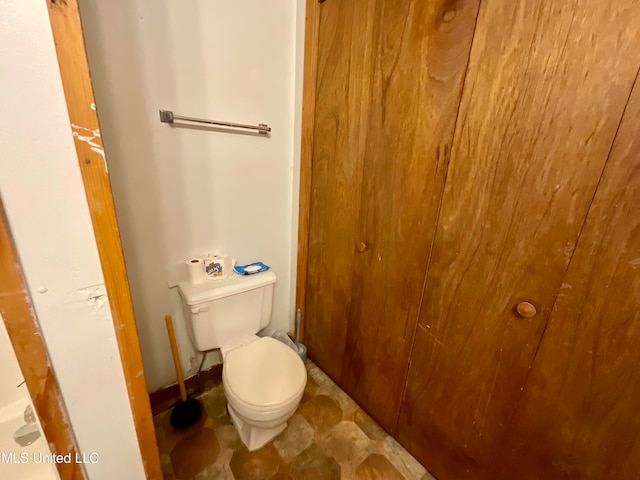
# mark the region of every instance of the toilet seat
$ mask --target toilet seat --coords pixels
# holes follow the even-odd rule
[[[227,392],[233,404],[243,410],[257,414],[278,411],[288,408],[299,400],[306,384],[307,374],[303,363],[297,353],[282,343],[270,337],[263,337],[227,352],[223,365],[223,381]]]

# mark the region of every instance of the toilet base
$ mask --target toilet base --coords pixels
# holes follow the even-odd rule
[[[242,441],[250,452],[257,450],[265,445],[272,440],[287,427],[287,420],[273,427],[267,428],[259,428],[249,424],[240,418],[231,405],[227,403],[227,407],[233,423],[237,430]]]

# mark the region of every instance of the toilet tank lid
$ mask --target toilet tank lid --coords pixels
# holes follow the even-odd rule
[[[265,272],[249,275],[241,275],[234,273],[230,278],[222,280],[204,280],[203,282],[195,284],[187,282],[182,282],[178,284],[179,291],[187,305],[195,305],[254,289],[275,283],[276,277],[274,273],[270,270]]]

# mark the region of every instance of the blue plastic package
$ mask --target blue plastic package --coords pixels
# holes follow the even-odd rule
[[[241,266],[237,265],[233,268],[235,272],[241,275],[248,275],[258,273],[269,270],[271,268],[265,264],[261,262],[257,262],[250,264]]]

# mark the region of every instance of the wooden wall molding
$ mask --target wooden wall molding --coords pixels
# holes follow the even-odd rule
[[[3,205],[0,200],[0,293],[0,311],[12,345],[47,442],[52,453],[58,455],[70,455],[74,461],[79,450],[69,420],[56,377],[50,365],[48,355],[27,289],[13,240],[10,233],[7,219]],[[83,480],[87,478],[82,465],[73,461],[68,463],[56,463],[56,468],[62,480]]]
[[[216,364],[205,370],[189,377],[185,381],[185,386],[188,396],[198,395],[208,388],[218,385],[222,382],[222,364]],[[156,415],[172,407],[180,401],[180,393],[178,384],[176,383],[159,389],[153,392],[149,395],[153,414]]]
[[[309,220],[311,196],[311,182],[316,88],[318,36],[320,13],[320,2],[316,0],[307,0],[306,5],[304,59],[304,67],[301,138],[300,175],[299,204],[298,233],[297,277],[296,284],[296,309],[302,309],[300,332],[302,342],[304,339],[304,332],[306,284],[308,253]]]
[[[163,477],[136,326],[132,303],[110,182],[100,136],[100,131],[77,0],[47,0],[48,9],[75,146],[106,286],[137,436],[147,479],[162,479]]]

